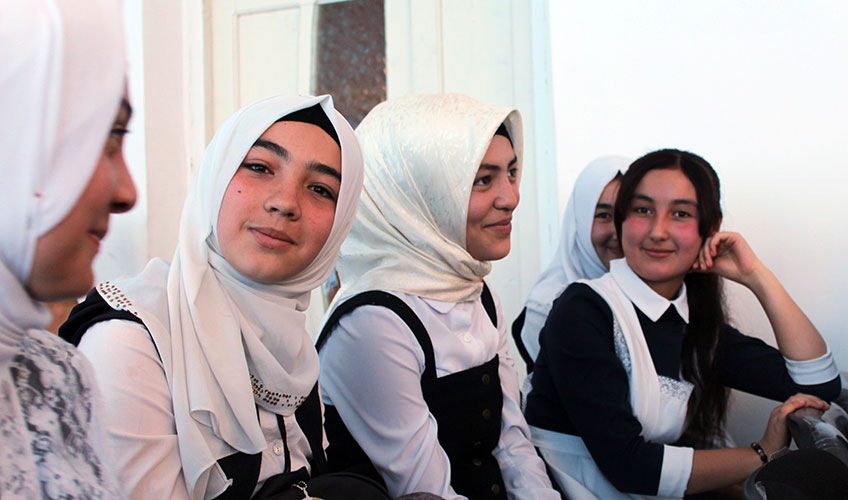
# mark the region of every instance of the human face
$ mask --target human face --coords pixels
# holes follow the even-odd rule
[[[613,214],[616,197],[620,183],[619,179],[614,179],[607,184],[599,197],[595,210],[591,232],[591,241],[595,251],[605,268],[609,269],[609,264],[611,260],[617,259],[623,256],[620,243],[615,230]]]
[[[223,257],[243,276],[261,283],[278,283],[294,276],[312,263],[324,245],[332,229],[341,182],[341,150],[330,136],[319,127],[308,123],[283,121],[275,123],[264,132],[250,149],[228,185],[223,198],[217,222],[217,237]]]
[[[136,191],[123,157],[123,140],[132,111],[125,94],[92,176],[82,194],[66,217],[37,239],[32,269],[25,285],[29,293],[36,300],[51,301],[78,297],[85,294],[93,284],[92,262],[99,249],[100,242],[107,232],[110,213],[127,212],[136,202]]]
[[[510,239],[512,227],[512,214],[519,201],[519,172],[516,155],[508,139],[500,135],[495,135],[482,161],[474,180],[469,202],[466,232],[466,249],[473,258],[483,261],[499,260],[508,255],[511,246]]]
[[[686,275],[691,268],[701,247],[702,239],[698,229],[698,209],[696,192],[693,185],[679,168],[667,169],[655,169],[647,172],[635,189],[634,197],[622,226],[621,242],[628,265],[657,293],[669,299],[676,295]]]

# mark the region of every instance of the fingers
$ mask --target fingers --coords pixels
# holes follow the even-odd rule
[[[825,411],[831,406],[828,403],[815,396],[799,393],[792,396],[782,405],[775,408],[775,412],[779,413],[784,418],[793,412],[801,408],[808,407],[814,408]]]
[[[719,253],[719,246],[726,240],[732,237],[732,233],[722,232],[716,232],[706,238],[703,243],[695,262],[693,265],[693,270],[708,271],[714,266],[714,259]]]

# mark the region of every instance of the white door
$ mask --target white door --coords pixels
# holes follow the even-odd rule
[[[209,4],[211,16],[211,52],[208,59],[211,70],[211,108],[212,131],[216,129],[231,113],[249,103],[270,95],[285,93],[292,94],[307,94],[311,93],[313,45],[313,21],[316,1],[312,0],[215,0]]]

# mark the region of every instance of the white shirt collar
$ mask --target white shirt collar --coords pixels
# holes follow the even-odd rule
[[[683,320],[688,324],[689,320],[689,312],[687,295],[685,283],[681,286],[676,298],[670,301],[658,294],[652,289],[630,268],[625,259],[617,259],[610,262],[610,272],[618,285],[635,306],[643,312],[652,322],[656,322],[668,309],[670,305],[674,306]]]

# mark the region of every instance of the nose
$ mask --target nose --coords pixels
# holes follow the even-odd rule
[[[137,200],[137,191],[127,166],[122,154],[116,164],[116,186],[110,206],[111,213],[123,213],[129,211],[135,204]]]
[[[518,183],[504,177],[498,184],[498,191],[494,203],[494,208],[507,211],[514,211],[519,202],[520,196]]]
[[[664,240],[668,238],[668,219],[662,215],[656,215],[652,220],[650,236],[652,240],[660,241]]]
[[[274,213],[293,220],[299,219],[301,215],[299,192],[297,183],[290,179],[282,178],[271,187],[271,190],[265,200],[264,207],[268,212]]]

